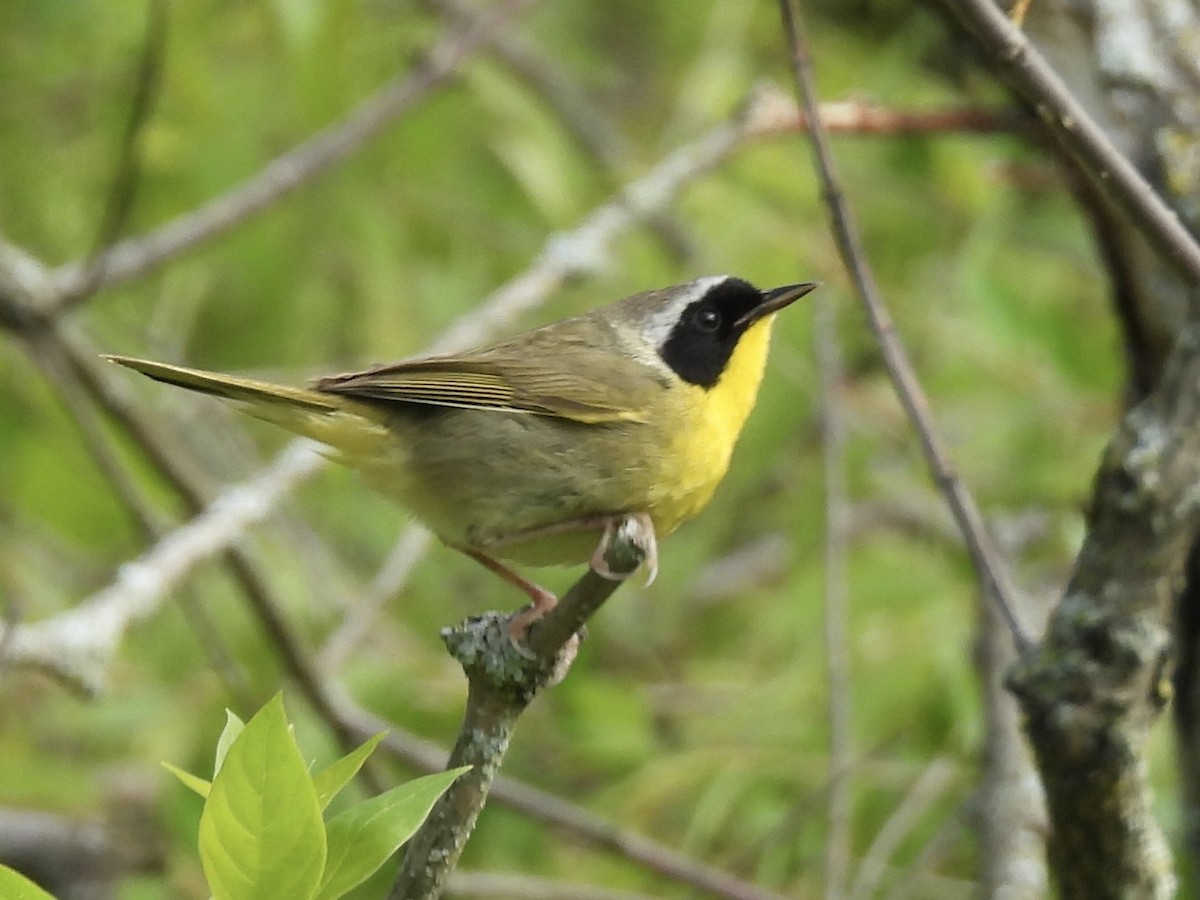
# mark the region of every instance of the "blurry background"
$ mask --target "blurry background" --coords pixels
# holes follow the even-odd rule
[[[970,897],[980,874],[975,831],[986,719],[974,649],[980,626],[975,579],[896,400],[831,244],[803,136],[785,124],[790,77],[775,4],[719,0],[687,4],[565,1],[522,11],[364,144],[261,212],[142,273],[73,281],[76,299],[58,319],[78,357],[34,326],[0,338],[0,612],[10,623],[49,621],[112,582],[117,571],[190,513],[130,431],[94,400],[101,383],[157,428],[207,497],[262,472],[288,437],[212,402],[92,363],[106,351],[293,380],[417,353],[541,261],[553,270],[492,333],[498,335],[701,274],[732,272],[762,286],[814,279],[836,317],[845,371],[834,401],[843,424],[849,501],[845,658],[853,680],[837,707],[850,721],[850,752],[832,757],[823,601],[825,520],[820,402],[811,302],[780,317],[764,388],[725,483],[704,515],[664,542],[658,582],[624,586],[595,619],[571,677],[537,701],[521,722],[505,772],[766,890],[804,898],[824,890],[833,780],[847,789],[845,892],[862,896]],[[1082,507],[1099,452],[1120,411],[1125,380],[1120,343],[1090,232],[1055,164],[1035,146],[1011,102],[932,11],[887,0],[817,4],[808,14],[822,99],[851,104],[833,145],[873,263],[960,471],[1033,597],[1053,597],[1082,537]],[[459,0],[310,2],[78,3],[0,3],[0,234],[51,268],[78,262],[118,237],[138,237],[228,191],[322,128],[336,129],[361,101],[393,79],[420,78],[422,54],[459,28]],[[161,759],[206,774],[227,705],[245,717],[282,685],[305,752],[327,762],[338,748],[247,603],[247,582],[219,558],[200,565],[98,666],[105,679],[90,699],[62,680],[10,663],[0,679],[0,806],[102,823],[133,815],[135,849],[119,897],[207,897],[194,849],[199,800],[160,771]],[[431,545],[401,584],[386,572],[378,609],[370,599],[407,520],[350,473],[327,466],[236,542],[324,682],[399,727],[446,746],[455,738],[465,681],[438,641],[439,629],[481,609],[517,607],[522,599],[461,556]],[[694,888],[496,801],[485,811],[462,870],[565,880],[657,896],[693,896]],[[644,216],[599,241],[572,231],[633,184],[661,184],[663,166],[692,163],[749,108],[772,114],[666,195],[639,196]],[[863,106],[917,123],[899,134],[854,119]],[[556,590],[578,573],[538,573]],[[388,781],[416,771],[385,760]]]

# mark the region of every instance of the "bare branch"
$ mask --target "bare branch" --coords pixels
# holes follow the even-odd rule
[[[953,468],[934,423],[932,411],[889,314],[859,240],[852,214],[841,190],[820,116],[806,45],[793,6],[795,0],[780,0],[784,29],[791,51],[794,75],[803,108],[807,111],[816,166],[842,261],[852,277],[899,398],[916,431],[936,485],[942,491],[967,544],[968,551],[988,597],[998,605],[1020,653],[1028,647],[1029,640],[1017,617],[1017,593],[1004,562],[987,532],[976,503]]]

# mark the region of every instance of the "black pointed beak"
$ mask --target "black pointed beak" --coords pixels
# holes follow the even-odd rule
[[[777,312],[819,287],[820,283],[812,282],[807,282],[788,285],[760,292],[763,300],[755,307],[735,323],[737,327],[747,327],[755,321]]]

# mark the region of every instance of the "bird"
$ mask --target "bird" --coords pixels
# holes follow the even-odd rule
[[[162,382],[229,400],[252,415],[325,444],[331,457],[359,471],[369,485],[395,500],[445,544],[468,555],[526,594],[532,603],[509,626],[515,642],[558,600],[554,595],[513,568],[586,563],[609,578],[604,554],[617,523],[634,516],[646,536],[645,563],[652,581],[658,565],[657,542],[703,510],[726,473],[734,447],[758,395],[775,314],[819,286],[809,281],[761,291],[741,278],[722,274],[645,292],[464,352],[424,356],[317,379],[311,387],[289,386],[127,356],[109,355],[104,358]]]

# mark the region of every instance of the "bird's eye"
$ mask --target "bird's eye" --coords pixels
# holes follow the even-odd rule
[[[698,330],[709,333],[718,331],[722,323],[722,317],[719,311],[710,307],[704,307],[696,311],[694,319],[695,324]]]

